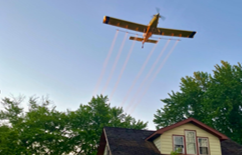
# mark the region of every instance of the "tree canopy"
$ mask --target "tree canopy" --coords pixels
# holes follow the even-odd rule
[[[68,110],[65,112],[59,112],[49,99],[45,98],[40,99],[35,97],[30,97],[29,102],[29,110],[25,112],[21,105],[23,98],[19,100],[15,98],[11,99],[6,97],[2,99],[1,103],[4,108],[5,109],[0,111],[0,118],[1,122],[0,129],[0,154],[66,154],[70,153],[87,155],[96,154],[99,141],[102,132],[102,128],[105,126],[131,128],[138,129],[142,129],[146,128],[147,124],[139,120],[138,121],[129,115],[125,114],[122,108],[116,107],[111,107],[108,103],[108,97],[100,95],[92,98],[88,104],[81,104],[77,110],[73,111]]]
[[[180,88],[180,92],[172,92],[168,94],[169,98],[162,99],[161,101],[165,104],[163,108],[157,110],[153,120],[157,128],[159,128],[170,125],[177,122],[187,118],[192,117],[210,126],[231,138],[241,144],[242,144],[242,67],[240,63],[237,65],[231,65],[227,62],[221,60],[221,65],[215,65],[215,70],[213,70],[213,75],[205,72],[194,72],[194,76],[186,76],[185,78],[181,78]]]

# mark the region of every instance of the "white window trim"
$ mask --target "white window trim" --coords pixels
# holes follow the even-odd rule
[[[172,136],[173,140],[173,149],[175,152],[175,137],[182,137],[183,139],[183,145],[182,154],[185,154],[185,136],[181,135],[174,135]]]
[[[188,154],[191,155],[197,155],[199,150],[198,151],[197,144],[197,137],[196,139],[197,135],[196,137],[196,131],[190,130],[185,130],[185,136],[186,142],[185,146],[186,144],[186,152],[188,155],[187,151],[188,152],[187,148],[188,149],[187,145],[188,141],[187,138],[187,134],[186,133],[189,132],[193,132],[195,136],[194,135],[195,147],[195,154]]]
[[[198,151],[199,155],[210,155],[209,145],[209,141],[208,137],[197,137],[198,150],[199,152]],[[200,154],[200,148],[199,139],[207,139],[207,142],[208,154]]]

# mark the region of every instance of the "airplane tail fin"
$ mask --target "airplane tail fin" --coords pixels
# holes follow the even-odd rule
[[[144,39],[142,38],[136,38],[131,36],[129,39],[132,40],[134,40],[142,42]],[[149,39],[145,42],[153,43],[157,43],[159,41],[155,40],[151,40]]]

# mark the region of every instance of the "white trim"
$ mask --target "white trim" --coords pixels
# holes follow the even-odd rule
[[[209,152],[209,141],[207,137],[197,137],[198,149],[199,152],[197,153],[200,155],[210,155]],[[208,154],[200,154],[200,148],[199,150],[200,146],[199,139],[207,139],[207,148]]]
[[[190,155],[197,155],[199,150],[197,150],[198,148],[197,149],[197,144],[196,140],[197,142],[196,137],[196,132],[195,131],[185,130],[186,146],[186,153]],[[195,144],[195,154],[189,154],[188,151],[188,144],[187,146],[188,142],[188,140],[187,133],[189,132],[193,132],[194,134],[194,143],[191,144]]]
[[[173,145],[174,151],[176,151],[175,148],[175,144],[176,146],[175,141],[175,137],[182,137],[183,141],[183,143],[182,154],[185,154],[185,137],[180,135],[181,136],[177,135],[173,135],[172,138],[173,136]]]
[[[107,148],[107,153],[109,150],[110,154],[111,155],[112,155],[112,152],[111,152],[108,140],[107,135],[105,129],[105,127],[103,130],[106,142]]]

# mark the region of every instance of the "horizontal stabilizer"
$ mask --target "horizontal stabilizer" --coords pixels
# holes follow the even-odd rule
[[[143,38],[140,38],[136,37],[136,38],[131,36],[129,39],[131,40],[142,41],[143,41]]]
[[[137,38],[139,37],[136,38],[131,36],[129,39],[132,40],[134,40],[142,42],[144,39],[142,38]],[[145,42],[152,43],[157,43],[159,41],[155,40],[151,40],[149,39]]]

